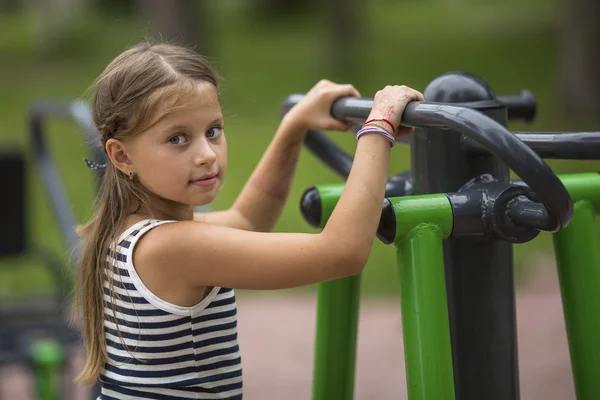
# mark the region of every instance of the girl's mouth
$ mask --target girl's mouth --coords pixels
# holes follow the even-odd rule
[[[190,184],[200,186],[212,186],[216,183],[217,179],[217,175],[216,174],[212,174],[205,177],[195,180],[190,181]]]

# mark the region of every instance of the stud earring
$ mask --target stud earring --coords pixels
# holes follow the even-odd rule
[[[133,171],[129,171],[129,175],[128,173],[130,181],[134,181],[134,173]]]

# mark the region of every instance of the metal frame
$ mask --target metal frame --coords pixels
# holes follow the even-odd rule
[[[417,128],[411,140],[413,170],[389,178],[377,236],[386,244],[394,243],[397,249],[401,292],[407,382],[410,399],[519,399],[519,389],[512,256],[512,244],[526,242],[536,237],[540,230],[553,231],[576,389],[580,398],[600,398],[600,383],[593,379],[600,371],[600,345],[593,343],[599,316],[600,256],[594,218],[600,204],[600,175],[593,173],[557,177],[541,158],[600,159],[600,132],[558,134],[553,132],[509,132],[505,127],[511,119],[533,120],[536,105],[527,91],[520,96],[496,97],[486,83],[473,75],[453,73],[441,76],[432,82],[424,92],[426,101],[409,103],[404,113],[403,124]],[[353,393],[360,276],[319,284],[313,399],[353,399]],[[308,189],[302,198],[301,209],[305,220],[313,226],[323,228],[343,189],[343,185],[319,185]],[[323,162],[343,177],[348,177],[353,159],[321,132],[309,132],[304,144]],[[372,99],[343,98],[334,103],[331,114],[338,119],[362,123],[371,111]],[[285,99],[281,110],[283,115],[303,97],[299,93]],[[437,213],[432,214],[427,205],[431,199],[437,199]],[[509,168],[525,180],[509,182]]]
[[[57,289],[57,301],[31,304],[19,304],[17,308],[6,305],[0,308],[1,319],[0,334],[5,342],[0,354],[3,363],[14,363],[25,362],[32,368],[37,394],[40,399],[57,399],[62,395],[57,379],[65,364],[63,345],[79,343],[81,339],[78,330],[69,326],[69,318],[62,308],[66,302],[69,289],[65,281],[64,270],[56,255],[39,245],[32,245],[24,251],[34,255],[50,267]],[[79,240],[75,230],[76,220],[68,201],[65,189],[52,157],[46,145],[47,133],[45,125],[48,118],[66,118],[75,123],[81,130],[89,150],[96,161],[103,162],[105,157],[101,149],[94,145],[97,138],[89,106],[85,101],[66,101],[44,100],[33,104],[29,114],[29,137],[33,155],[33,162],[42,179],[43,186],[50,201],[50,205],[63,240],[77,260],[79,256]],[[96,385],[91,391],[90,396],[95,399],[100,395],[100,386]],[[103,171],[97,170],[97,185],[99,185]],[[46,332],[45,337],[39,336],[40,332]]]
[[[456,231],[457,220],[466,216],[456,216],[456,204],[465,204],[460,192],[440,194],[388,198],[383,206],[382,221],[390,217],[390,209],[396,226],[393,239],[397,255],[408,395],[411,400],[464,398],[456,395],[455,378],[456,368],[452,362],[450,326],[448,314],[443,255],[443,241],[462,234]],[[597,339],[600,317],[597,312],[600,307],[600,251],[594,218],[600,209],[600,173],[583,173],[559,176],[575,200],[575,212],[569,226],[554,234],[564,312],[576,390],[578,398],[600,398],[600,384],[596,378],[600,368],[600,344]],[[319,283],[313,385],[313,400],[333,399],[350,400],[354,394],[354,384],[361,275]],[[318,227],[324,227],[343,191],[344,184],[316,185],[307,191],[312,199],[320,204],[321,213]],[[525,186],[522,181],[513,181],[512,188]],[[522,192],[512,191],[516,196]]]
[[[90,106],[83,100],[61,101],[48,99],[37,101],[30,110],[29,121],[29,131],[33,155],[33,161],[42,179],[43,185],[51,201],[50,205],[64,241],[74,256],[75,261],[80,257],[80,241],[75,231],[76,220],[68,201],[65,189],[52,157],[46,145],[47,132],[45,128],[45,123],[48,118],[67,118],[76,124],[80,129],[89,152],[96,162],[103,163],[106,159],[105,154],[100,147],[96,145],[98,138],[96,129],[93,121]],[[91,389],[90,398],[95,399],[100,395],[101,388],[99,382]],[[42,395],[49,395],[48,390],[54,387],[51,383],[46,382],[39,388]],[[96,173],[96,187],[99,188],[104,172],[101,168]],[[43,375],[46,381],[54,376],[47,372],[49,367],[39,370],[46,371]]]

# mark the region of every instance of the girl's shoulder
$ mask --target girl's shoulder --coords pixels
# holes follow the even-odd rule
[[[144,233],[149,230],[155,227],[163,224],[176,222],[178,221],[172,220],[168,220],[150,219],[137,216],[129,216],[125,221],[121,230],[117,236],[119,241],[126,239],[132,236],[138,236],[140,232]]]

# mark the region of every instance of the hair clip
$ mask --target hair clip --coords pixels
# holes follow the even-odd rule
[[[102,164],[99,164],[84,158],[84,160],[87,165],[90,169],[100,169],[105,168],[107,164],[106,163]]]

